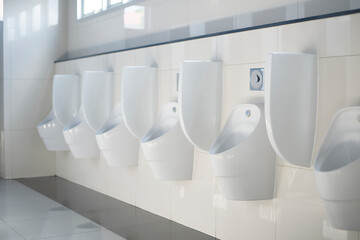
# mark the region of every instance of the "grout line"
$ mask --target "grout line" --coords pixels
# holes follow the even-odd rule
[[[322,59],[327,59],[338,58],[353,57],[360,57],[360,53],[358,54],[353,54],[343,55],[337,56],[333,56],[319,57],[320,61]]]

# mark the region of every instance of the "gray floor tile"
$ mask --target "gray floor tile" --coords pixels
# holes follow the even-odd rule
[[[54,237],[72,234],[88,232],[104,230],[100,226],[77,214],[68,215],[55,217],[38,219],[23,221],[14,222],[8,223],[9,226],[26,239],[29,240],[44,238]]]
[[[9,227],[7,225],[3,224],[0,223],[0,239],[3,240],[22,240],[24,239]]]

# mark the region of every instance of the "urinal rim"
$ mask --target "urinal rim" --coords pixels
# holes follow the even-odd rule
[[[100,136],[109,132],[116,129],[119,125],[124,124],[124,126],[125,126],[123,114],[122,107],[122,105],[121,100],[114,105],[114,106],[109,118],[100,129],[96,130],[96,136]],[[112,117],[114,112],[115,110],[117,114],[119,111],[121,116],[121,121],[119,122],[115,122],[117,123],[112,125],[115,125],[110,128],[107,128],[108,123]]]
[[[140,141],[141,144],[146,144],[154,142],[159,140],[159,139],[164,137],[172,132],[176,130],[176,129],[180,124],[180,118],[178,110],[179,108],[179,104],[176,102],[166,102],[162,107],[160,111],[161,112],[169,105],[175,105],[177,109],[176,115],[177,119],[176,122],[170,129],[159,136],[155,138],[148,138],[152,140],[145,141],[145,138],[147,138],[150,132],[157,121],[158,118],[156,118],[153,125]],[[158,116],[159,118],[159,115]],[[181,126],[180,127],[181,129]]]
[[[225,154],[233,150],[243,143],[248,140],[253,136],[255,135],[261,122],[263,118],[264,120],[264,104],[262,103],[241,103],[243,104],[239,104],[232,108],[231,112],[227,120],[226,121],[224,126],[223,129],[221,129],[220,133],[212,145],[209,150],[209,154],[212,156],[216,156]],[[259,119],[256,124],[255,128],[253,130],[250,135],[243,140],[231,147],[223,151],[215,153],[213,150],[213,149],[219,138],[223,132],[224,128],[229,120],[237,109],[247,105],[254,106],[259,110],[260,115]],[[263,113],[261,110],[261,104],[262,105]]]
[[[70,123],[63,128],[63,131],[64,133],[69,131],[82,125],[82,124],[86,124],[90,129],[92,129],[95,133],[96,131],[89,123],[86,118],[86,116],[84,112],[82,107],[80,107],[80,109],[77,114]],[[78,117],[82,117],[79,121],[74,124],[76,125],[72,125]],[[71,124],[71,128],[70,126]]]
[[[41,127],[46,124],[50,123],[52,121],[56,118],[55,114],[53,110],[53,107],[50,112],[48,114],[42,121],[37,124],[37,128]]]
[[[335,124],[337,120],[343,113],[354,110],[358,110],[360,116],[360,106],[353,106],[349,107],[346,107],[341,109],[336,112],[331,121],[328,128],[325,136],[322,142],[315,159],[314,165],[314,169],[317,174],[320,174],[325,173],[323,174],[339,171],[345,169],[349,167],[356,162],[360,161],[360,156],[359,158],[348,163],[338,168],[330,170],[321,170],[321,169],[327,162],[325,157],[321,158],[320,157],[321,153],[322,155],[324,150],[324,145],[323,145],[328,138],[331,133],[331,131]]]

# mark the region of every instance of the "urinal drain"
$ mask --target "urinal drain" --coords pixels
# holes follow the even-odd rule
[[[245,114],[247,118],[248,116],[248,119],[251,115],[251,111],[250,110],[246,110]]]

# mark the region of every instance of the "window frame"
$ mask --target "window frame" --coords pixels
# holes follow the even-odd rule
[[[97,12],[93,11],[92,13],[84,14],[84,0],[79,0],[77,0],[77,8],[78,6],[78,2],[80,1],[81,7],[80,16],[81,17],[77,16],[77,21],[81,21],[86,20],[93,17],[100,16],[107,13],[117,9],[125,8],[129,6],[133,5],[146,0],[130,0],[129,2],[125,3],[120,2],[115,4],[111,4],[111,0],[102,0],[102,8],[101,10]],[[106,8],[104,8],[104,3],[106,3]]]

